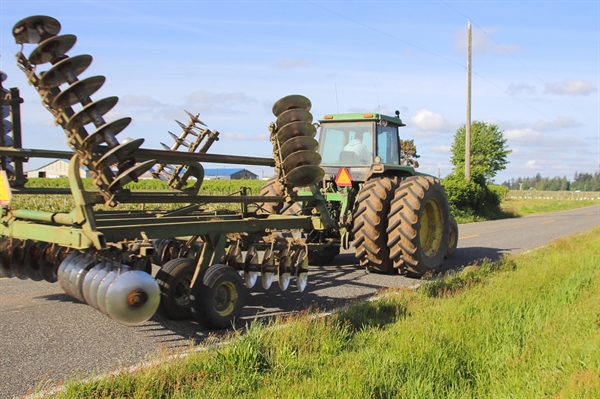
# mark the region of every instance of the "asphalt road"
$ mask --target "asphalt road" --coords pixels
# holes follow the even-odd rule
[[[155,316],[145,324],[135,327],[125,327],[113,321],[92,308],[70,297],[61,290],[58,284],[0,278],[0,399],[26,394],[46,380],[47,387],[69,376],[84,377],[114,369],[120,366],[134,364],[165,349],[185,347],[191,342],[201,342],[210,334],[191,321],[174,322]],[[332,309],[354,299],[368,296],[381,287],[415,285],[419,281],[399,276],[368,274],[359,267],[352,251],[345,251],[330,264],[311,271],[309,285],[303,293],[298,293],[293,285],[285,292],[281,292],[276,283],[266,292],[259,284],[247,293],[246,304],[240,326],[251,319],[271,317],[313,307]],[[528,250],[544,245],[550,241],[600,225],[600,205],[570,211],[489,222],[459,225],[459,243],[456,255],[444,263],[443,270],[457,269],[481,258],[496,259],[505,253]]]

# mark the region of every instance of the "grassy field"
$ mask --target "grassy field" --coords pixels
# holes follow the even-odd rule
[[[86,383],[68,382],[65,391],[58,394],[59,398],[227,398],[231,397],[248,398],[505,398],[600,398],[600,227],[583,234],[556,241],[547,247],[524,254],[508,256],[499,262],[470,266],[460,273],[427,283],[415,290],[390,290],[381,292],[377,300],[359,303],[338,314],[326,317],[316,317],[310,312],[266,325],[252,324],[245,333],[235,332],[226,345],[193,354],[177,361],[160,361],[133,374],[123,374]]]
[[[501,206],[504,211],[520,216],[524,216],[536,214],[555,212],[573,209],[600,204],[600,201],[590,200],[536,199],[509,199],[502,202]]]

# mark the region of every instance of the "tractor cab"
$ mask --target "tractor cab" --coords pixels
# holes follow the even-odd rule
[[[320,121],[319,152],[322,158],[321,167],[325,170],[326,174],[336,176],[340,168],[346,168],[352,176],[353,180],[364,182],[373,164],[386,165],[400,165],[400,159],[398,127],[405,126],[399,116],[399,111],[394,117],[374,113],[354,114],[333,114],[327,115]]]

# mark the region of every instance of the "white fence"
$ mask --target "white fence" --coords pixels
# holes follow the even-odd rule
[[[509,199],[542,199],[565,200],[600,200],[600,192],[580,191],[550,191],[528,190],[509,190],[509,191],[506,197]]]

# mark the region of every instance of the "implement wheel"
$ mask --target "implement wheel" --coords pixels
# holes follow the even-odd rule
[[[455,219],[451,218],[450,222],[449,241],[448,248],[444,257],[449,258],[453,257],[457,249],[458,239],[459,234],[458,229],[458,225]]]
[[[223,329],[231,327],[236,318],[238,318],[244,305],[244,293],[243,282],[236,270],[229,266],[221,264],[217,264],[209,267],[199,276],[192,290],[192,311],[198,322],[206,328],[215,329]]]
[[[430,271],[434,271],[440,267],[447,250],[449,242],[450,224],[449,207],[446,194],[438,179],[427,176],[414,176],[403,180],[395,192],[390,208],[389,223],[387,231],[389,238],[387,244],[390,250],[390,257],[398,271],[412,276],[419,277]]]
[[[390,207],[390,202],[398,183],[398,177],[377,177],[367,181],[359,192],[353,217],[354,223],[353,231],[354,237],[353,244],[356,250],[356,257],[360,260],[360,265],[371,271],[386,273],[393,271],[393,264],[390,260],[386,234],[387,218]]]
[[[190,295],[191,282],[195,269],[195,260],[186,258],[176,258],[165,263],[157,273],[156,278],[160,288],[161,294],[161,300],[158,310],[159,314],[173,320],[182,320],[192,318]]]

